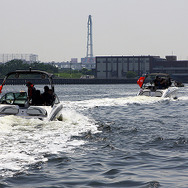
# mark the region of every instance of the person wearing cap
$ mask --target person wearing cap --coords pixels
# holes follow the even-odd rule
[[[35,92],[36,90],[34,86],[31,82],[27,82],[26,85],[28,88],[28,96],[29,102],[32,98],[33,100],[33,98],[35,94]]]

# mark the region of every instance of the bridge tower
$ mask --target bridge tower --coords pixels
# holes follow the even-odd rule
[[[92,21],[91,16],[90,14],[88,18],[87,29],[87,51],[86,56],[87,62],[91,62],[92,61],[93,63],[93,48],[92,33]]]

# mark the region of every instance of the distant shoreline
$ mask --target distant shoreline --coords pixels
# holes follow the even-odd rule
[[[68,85],[79,84],[77,85],[86,84],[137,84],[137,80],[139,79],[66,79],[54,78],[53,81],[54,84],[61,85],[67,84]],[[23,84],[23,85],[28,81],[29,81],[36,85],[36,84],[40,85],[44,84],[48,84],[49,82],[47,80],[31,79],[8,79],[6,82],[7,85],[12,85]],[[0,79],[0,83],[2,83],[3,79]],[[181,82],[184,83],[188,83],[188,81],[184,81],[186,82]]]
[[[60,84],[58,85],[69,84],[132,84],[137,83],[137,79],[66,79],[54,78],[53,81],[54,84]],[[47,80],[31,79],[8,79],[6,82],[7,86],[8,85],[25,84],[28,80],[29,81],[35,84],[46,84],[48,83]],[[1,84],[3,80],[4,79],[0,79]]]

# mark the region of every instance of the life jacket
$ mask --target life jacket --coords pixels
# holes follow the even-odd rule
[[[2,86],[1,84],[0,89],[0,93],[2,93],[3,84]]]
[[[32,85],[31,84],[29,88],[28,86],[28,93],[29,99],[31,99],[35,92],[35,88],[33,84]]]

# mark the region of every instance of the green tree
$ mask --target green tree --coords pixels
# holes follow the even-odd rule
[[[81,71],[82,74],[85,75],[92,75],[92,70],[88,70],[90,69],[83,68]]]

